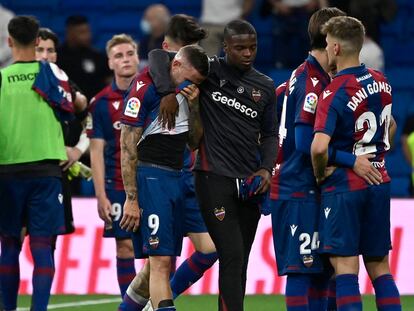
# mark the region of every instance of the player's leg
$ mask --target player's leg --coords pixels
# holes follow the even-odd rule
[[[147,260],[139,273],[135,277],[129,285],[123,298],[123,300],[118,310],[121,311],[140,311],[144,309],[149,300],[149,278],[150,270],[149,261]]]
[[[32,281],[33,286],[32,307],[32,311],[46,311],[48,303],[55,270],[52,250],[53,236],[64,232],[63,197],[61,191],[61,179],[53,177],[45,177],[43,178],[35,178],[31,180],[32,186],[31,196],[28,201],[29,210],[28,221],[28,232],[30,239],[30,249],[32,254],[34,266]]]
[[[240,227],[239,210],[239,206],[236,195],[236,184],[234,179],[203,172],[196,172],[196,189],[197,195],[204,220],[210,235],[216,247],[219,259],[219,310],[243,310],[243,277],[242,277],[244,261],[244,243],[242,233]]]
[[[339,311],[358,310],[362,310],[362,303],[358,280],[359,262],[358,258],[361,232],[361,212],[363,208],[367,203],[367,190],[360,190],[360,191],[332,194],[322,194],[322,206],[320,220],[320,252],[329,254],[331,263],[335,271],[336,279],[336,291],[337,307]]]
[[[185,197],[184,200],[184,231],[195,247],[195,252],[180,265],[175,272],[171,280],[171,287],[174,299],[182,293],[193,284],[199,280],[203,275],[217,260],[217,255],[215,247],[202,218],[201,212],[196,198],[194,186],[194,178],[192,172],[184,172],[182,177],[183,189]]]
[[[171,267],[171,256],[149,256],[150,266],[150,292],[152,304],[156,309],[170,307],[172,308],[174,306],[172,296],[172,294],[169,282],[169,278]]]
[[[119,288],[120,288],[121,296],[123,298],[129,285],[136,275],[134,262],[135,262],[132,240],[129,238],[116,238],[116,244],[117,276]]]
[[[389,251],[391,248],[390,223],[390,184],[382,184],[382,185],[369,188],[370,194],[370,204],[367,204],[364,216],[364,226],[361,233],[361,253],[363,254],[365,266],[372,282],[375,290],[377,308],[381,311],[397,311],[401,310],[400,294],[390,271],[388,256]]]

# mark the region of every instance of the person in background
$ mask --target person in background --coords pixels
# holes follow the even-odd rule
[[[87,124],[87,133],[91,141],[90,153],[94,186],[98,204],[98,215],[105,222],[104,237],[109,238],[115,238],[116,246],[117,276],[121,297],[124,296],[129,284],[135,276],[134,255],[131,234],[121,229],[119,224],[123,214],[123,204],[125,200],[125,194],[122,181],[120,160],[121,152],[120,146],[121,120],[124,98],[127,94],[127,90],[136,74],[138,65],[137,44],[129,35],[119,34],[112,37],[107,43],[106,48],[109,67],[114,73],[114,81],[98,93],[91,101],[90,113]]]
[[[243,19],[247,18],[253,8],[255,0],[230,0],[226,1],[218,0],[202,0],[202,9],[200,21],[203,27],[208,30],[208,36],[201,43],[201,45],[205,50],[209,56],[219,55],[222,53],[223,45],[223,33],[225,25],[229,22],[236,19],[243,18]]]
[[[85,95],[89,100],[110,81],[111,73],[108,68],[106,57],[92,46],[92,34],[88,20],[85,16],[79,15],[68,16],[66,23],[66,37],[64,43],[57,50],[59,57],[56,64],[67,73],[75,83],[81,87]]]
[[[153,49],[162,48],[162,44],[164,40],[164,35],[170,20],[170,13],[167,7],[161,4],[155,4],[150,6],[145,10],[144,15],[141,21],[140,27],[144,35],[139,44],[139,50],[140,68],[144,68],[147,64],[148,57],[148,53]]]
[[[6,67],[7,65],[11,64],[12,60],[12,56],[11,51],[8,45],[8,33],[7,26],[10,20],[15,16],[13,12],[4,7],[5,6],[0,5],[0,68]]]

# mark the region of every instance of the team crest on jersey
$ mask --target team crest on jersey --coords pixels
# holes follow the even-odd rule
[[[262,94],[261,96],[261,92],[262,91],[258,90],[253,89],[252,92],[252,96],[253,100],[257,103],[261,98]]]
[[[86,120],[86,129],[88,130],[92,130],[93,128],[93,121],[92,114],[90,113],[88,113]]]
[[[314,259],[312,255],[305,255],[302,257],[303,263],[307,268],[309,268],[313,265]]]
[[[226,211],[225,213],[225,208],[223,207],[219,208],[215,208],[214,210],[214,213],[216,217],[219,221],[222,221],[224,219],[225,215]]]
[[[134,97],[133,97],[129,99],[126,105],[124,115],[127,116],[134,118],[136,118],[138,115],[140,108],[141,104],[138,98]]]
[[[157,249],[159,245],[159,238],[156,236],[150,236],[149,239],[149,244],[151,249]]]
[[[237,89],[237,92],[240,94],[244,93],[244,87],[243,86],[239,86]]]
[[[315,114],[317,104],[318,100],[318,96],[314,93],[312,92],[307,94],[304,101],[303,110],[313,114]]]

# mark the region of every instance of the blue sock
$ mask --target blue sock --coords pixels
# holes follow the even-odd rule
[[[376,304],[379,311],[401,311],[402,309],[400,300],[400,296],[399,292],[392,275],[390,274],[386,274],[377,278],[373,281],[373,285],[375,290],[376,300]]]
[[[310,284],[310,275],[300,274],[289,274],[287,277],[285,298],[286,302],[287,311],[309,311],[308,299],[308,295]]]
[[[144,308],[148,301],[149,300],[137,294],[129,287],[123,297],[123,300],[118,309],[118,311],[140,311]]]
[[[52,241],[52,237],[36,237],[30,236],[30,247],[34,263],[34,267],[32,281],[33,286],[32,305],[32,311],[46,311],[50,296],[51,287],[53,280],[55,270],[51,247]]]
[[[335,278],[331,278],[329,282],[328,291],[328,302],[327,311],[335,311],[337,310],[336,297],[336,282]]]
[[[308,294],[309,308],[310,311],[318,311],[327,309],[328,299],[328,293],[329,275],[323,274],[315,274],[311,276],[311,281],[309,290]]]
[[[174,299],[182,293],[201,278],[206,270],[208,270],[216,261],[218,257],[216,252],[208,254],[204,254],[200,252],[196,251],[188,258],[182,263],[175,273],[171,281],[171,287],[173,294]]]
[[[362,311],[362,304],[360,291],[359,289],[358,276],[354,274],[344,274],[336,276],[336,291],[337,311]]]
[[[19,256],[21,249],[21,243],[18,239],[10,237],[1,237],[1,245],[0,268],[0,284],[3,298],[4,310],[12,310],[17,309],[17,298],[19,286],[20,278],[19,260]]]
[[[155,311],[159,310],[166,311],[176,311],[176,310],[175,306],[171,306],[169,307],[164,307],[155,309]]]
[[[117,277],[120,290],[122,298],[125,294],[129,285],[136,275],[135,267],[134,262],[134,258],[120,258],[116,257],[117,263]]]

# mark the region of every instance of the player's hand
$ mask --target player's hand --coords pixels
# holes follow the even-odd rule
[[[357,156],[353,169],[356,174],[362,178],[368,183],[371,185],[378,185],[382,183],[383,179],[381,173],[373,166],[371,161],[368,160],[376,157],[372,154],[367,154],[365,155]]]
[[[327,178],[332,175],[334,171],[335,171],[337,167],[335,166],[329,166],[325,168],[324,176],[317,178],[319,177],[315,177],[317,184],[318,185],[320,186],[326,178]]]
[[[136,232],[138,229],[141,215],[137,199],[132,200],[127,198],[124,204],[123,211],[123,216],[120,223],[120,227],[125,230],[127,231],[131,231]]]
[[[106,223],[112,223],[111,213],[112,207],[111,203],[106,196],[99,196],[97,197],[98,201],[98,213],[100,218]]]
[[[68,159],[68,160],[62,163],[61,166],[63,166],[63,171],[65,171],[71,167],[76,161],[78,161],[82,154],[82,153],[78,148],[74,147],[64,147],[66,148],[66,152]]]
[[[269,189],[271,182],[271,176],[269,172],[265,169],[261,169],[259,170],[252,175],[255,176],[260,176],[261,178],[261,183],[257,190],[256,189],[255,195],[257,194],[261,194],[265,192]]]
[[[185,96],[189,103],[190,107],[190,109],[192,105],[197,103],[198,101],[198,97],[200,92],[197,86],[193,84],[191,84],[183,89],[180,93],[184,96]]]
[[[162,125],[163,128],[168,128],[168,130],[172,130],[175,126],[175,120],[176,116],[178,113],[178,103],[175,94],[172,93],[167,95],[163,97],[162,98],[160,102],[159,115],[159,120]]]

